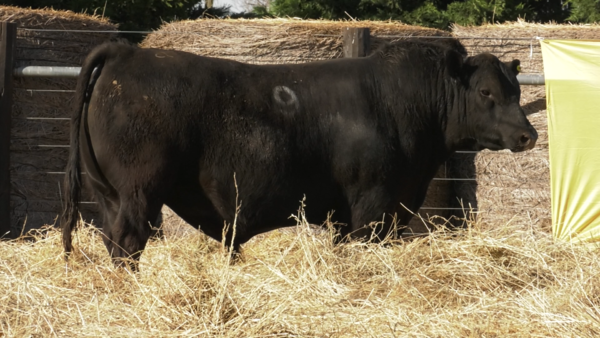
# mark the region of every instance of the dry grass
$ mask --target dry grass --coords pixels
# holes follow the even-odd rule
[[[174,223],[166,227],[166,239],[151,241],[141,260],[141,272],[137,274],[113,268],[97,230],[88,226],[79,231],[75,241],[76,251],[67,265],[63,260],[59,233],[53,227],[37,234],[37,242],[14,241],[0,243],[0,336],[51,336],[72,337],[95,336],[165,336],[278,337],[289,336],[312,337],[372,337],[391,336],[462,337],[549,336],[596,337],[600,332],[600,251],[586,251],[577,246],[554,242],[549,235],[522,224],[483,230],[476,224],[458,232],[436,231],[428,237],[385,245],[354,243],[333,246],[331,232],[316,230],[301,219],[298,229],[275,231],[258,237],[244,246],[243,261],[230,265],[222,245],[197,232],[181,231]]]
[[[474,40],[466,39],[462,41],[469,52],[473,53],[490,52],[504,60],[519,59],[522,63],[522,70],[527,73],[543,73],[543,66],[540,43],[537,38],[550,39],[586,39],[597,40],[600,33],[600,24],[543,24],[531,23],[520,21],[497,24],[490,24],[479,26],[467,26],[453,25],[452,30],[453,36],[460,38],[487,38],[483,40]]]
[[[390,39],[374,37],[387,35],[402,36],[450,36],[448,32],[422,27],[406,25],[398,22],[366,21],[342,21],[275,19],[234,19],[215,20],[211,19],[201,19],[175,22],[165,24],[158,30],[148,35],[140,46],[147,47],[179,50],[206,56],[216,57],[256,64],[287,63],[299,63],[343,57],[342,40],[342,29],[348,27],[369,27],[372,35],[371,49],[376,49],[378,45]]]

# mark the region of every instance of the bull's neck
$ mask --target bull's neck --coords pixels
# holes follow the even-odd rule
[[[468,117],[467,93],[465,88],[457,82],[451,82],[448,91],[452,95],[449,98],[448,110],[445,114],[446,123],[445,124],[444,130],[446,149],[450,155],[460,149],[470,148],[470,143],[475,142],[472,131],[468,128],[469,124]]]
[[[422,149],[419,156],[423,156],[425,152],[438,159],[447,159],[453,151],[447,133],[449,129],[454,130],[453,124],[449,120],[453,110],[460,110],[464,103],[457,100],[458,96],[449,80],[445,80],[443,76],[437,76],[435,70],[424,71],[420,78],[413,77],[407,78],[400,75],[395,77],[394,82],[380,87],[381,99],[390,118],[397,129],[398,137],[402,147],[406,150],[411,151],[415,148]],[[407,144],[409,139],[412,144]]]

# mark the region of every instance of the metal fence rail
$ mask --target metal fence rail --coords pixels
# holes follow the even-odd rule
[[[78,76],[81,70],[81,67],[68,67],[46,66],[23,66],[14,69],[13,76],[18,77],[61,77],[74,78]]]

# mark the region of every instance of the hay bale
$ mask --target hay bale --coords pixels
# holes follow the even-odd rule
[[[452,32],[454,36],[460,39],[470,53],[476,54],[488,51],[503,60],[519,59],[522,63],[523,71],[527,73],[543,73],[543,65],[539,38],[550,39],[597,39],[600,34],[600,25],[596,24],[575,25],[569,24],[545,24],[529,23],[521,21],[507,23],[465,27],[458,25],[452,26]]]
[[[343,57],[342,42],[342,27],[369,27],[372,36],[371,43],[372,49],[390,38],[377,38],[377,36],[450,36],[448,32],[428,28],[411,26],[395,22],[359,21],[292,20],[288,19],[255,19],[251,20],[237,19],[211,20],[202,19],[193,21],[183,21],[166,24],[146,38],[140,45],[146,47],[181,50],[200,55],[230,59],[242,62],[257,64],[290,63],[299,63]]]
[[[337,21],[274,19],[234,20],[230,19],[218,20],[209,20],[201,19],[193,21],[184,21],[165,24],[157,31],[151,34],[141,43],[142,47],[180,50],[200,55],[229,59],[254,64],[300,63],[339,58],[343,57],[342,29],[346,27],[369,27],[371,36],[371,51],[383,43],[416,36],[431,36],[450,37],[450,32],[433,29],[406,25],[398,22],[366,21]],[[451,181],[433,181],[430,187],[421,213],[426,217],[435,216],[450,217],[453,213],[446,209],[457,204]],[[418,233],[427,232],[427,227],[420,219],[414,219],[411,223],[409,232]],[[447,177],[447,171],[443,167],[438,174],[439,179]],[[168,214],[168,210],[163,208],[163,213]]]
[[[40,227],[45,224],[52,224],[61,210],[60,191],[63,175],[57,174],[48,174],[48,172],[63,172],[68,158],[68,148],[40,147],[38,145],[69,145],[69,120],[31,119],[35,118],[70,118],[72,92],[35,92],[34,89],[57,90],[71,90],[75,88],[76,79],[28,78],[15,78],[14,85],[11,137],[11,165],[10,169],[12,189],[11,194],[11,229],[17,233]],[[79,66],[91,48],[112,38],[116,34],[32,31],[27,29],[91,30],[116,31],[117,26],[102,18],[65,11],[57,11],[49,9],[35,10],[0,5],[0,20],[18,23],[15,61],[17,67],[30,65],[43,66]]]
[[[505,224],[510,221],[528,224],[545,231],[551,231],[550,179],[549,166],[546,99],[544,86],[521,86],[522,94],[521,103],[530,121],[538,131],[539,137],[535,149],[523,154],[511,154],[503,152],[480,152],[474,159],[456,159],[456,171],[463,177],[477,177],[477,184],[472,184],[470,189],[476,191],[475,196],[465,197],[472,202],[474,198],[479,208],[478,215],[486,224],[493,225]],[[549,39],[596,39],[600,34],[600,25],[574,25],[536,24],[519,22],[471,27],[453,26],[453,34],[463,42],[470,54],[489,52],[494,54],[504,61],[519,59],[524,73],[543,73],[543,63],[540,45],[538,37]]]

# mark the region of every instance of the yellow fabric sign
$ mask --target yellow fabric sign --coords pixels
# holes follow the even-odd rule
[[[562,240],[600,244],[600,41],[570,40],[541,40],[545,76],[548,119],[548,128],[550,163],[552,218],[553,237]]]

